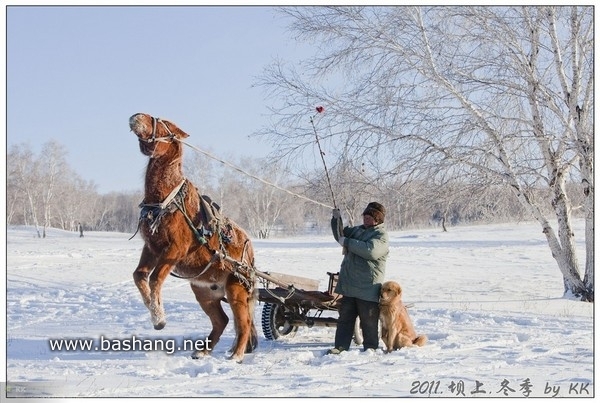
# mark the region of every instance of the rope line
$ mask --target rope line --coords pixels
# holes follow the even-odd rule
[[[221,163],[265,184],[285,192],[299,198],[303,199],[312,203],[320,205],[328,208],[333,209],[333,207],[328,205],[311,199],[307,197],[293,192],[287,189],[281,187],[275,184],[271,183],[248,172],[203,150],[175,137],[176,140],[185,145],[204,155]]]

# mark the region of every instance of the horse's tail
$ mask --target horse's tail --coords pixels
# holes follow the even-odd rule
[[[232,222],[233,226],[237,228],[238,234],[241,233],[245,239],[242,253],[241,260],[246,266],[249,271],[249,277],[246,279],[249,281],[248,310],[248,323],[250,323],[250,336],[247,343],[245,352],[249,353],[255,350],[258,345],[258,336],[254,320],[254,313],[256,304],[259,299],[259,293],[257,285],[257,280],[255,276],[255,270],[256,272],[253,246],[249,238],[243,229]]]
[[[259,293],[256,280],[255,279],[252,290],[249,296],[248,307],[248,312],[251,332],[246,349],[246,353],[250,353],[256,349],[258,345],[258,336],[256,328],[254,321],[254,313],[256,304],[259,299]],[[253,261],[251,267],[254,271],[254,266]]]

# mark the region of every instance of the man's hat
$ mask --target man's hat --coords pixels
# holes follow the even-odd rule
[[[384,206],[377,202],[370,202],[362,214],[364,215],[368,215],[374,218],[377,223],[382,223],[384,222],[385,214],[385,210]]]

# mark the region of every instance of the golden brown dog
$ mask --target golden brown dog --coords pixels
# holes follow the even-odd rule
[[[380,318],[382,329],[382,338],[386,347],[388,352],[408,346],[422,346],[428,341],[427,336],[423,335],[417,335],[415,331],[407,310],[401,299],[402,295],[402,288],[396,281],[387,281],[382,286],[379,305],[380,307]]]

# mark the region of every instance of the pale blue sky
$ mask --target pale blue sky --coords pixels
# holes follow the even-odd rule
[[[95,181],[100,193],[141,189],[146,159],[139,151],[137,141],[128,128],[128,117],[140,111],[173,121],[190,134],[189,143],[227,159],[243,156],[264,156],[272,149],[263,139],[247,137],[264,126],[268,115],[263,92],[251,86],[264,67],[275,58],[296,59],[309,49],[292,41],[286,31],[286,21],[270,7],[197,6],[193,7],[171,6],[65,7],[11,6],[6,9],[7,21],[7,145],[26,142],[38,153],[42,144],[53,138],[68,148],[68,163],[83,179]]]

